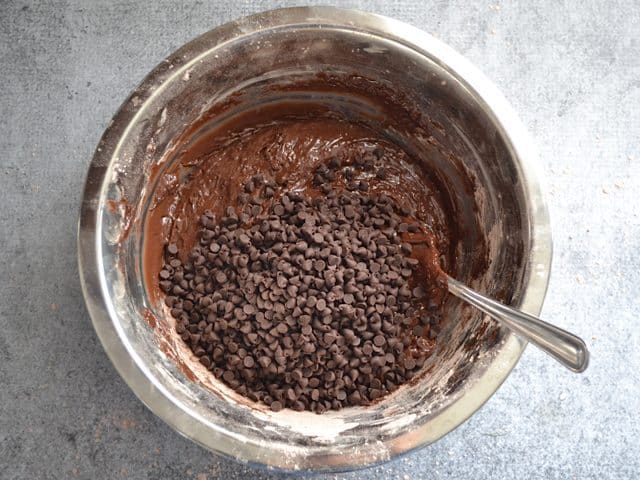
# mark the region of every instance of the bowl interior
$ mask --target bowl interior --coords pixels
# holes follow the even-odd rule
[[[274,413],[241,399],[190,358],[190,352],[172,332],[172,323],[159,301],[149,297],[143,274],[142,252],[144,223],[158,174],[180,158],[175,145],[203,132],[250,108],[291,98],[323,105],[345,118],[353,118],[384,129],[388,136],[424,161],[442,187],[455,214],[453,222],[462,235],[454,250],[457,260],[452,271],[458,279],[487,294],[518,306],[531,278],[531,207],[528,203],[520,165],[499,123],[476,92],[449,66],[413,45],[375,30],[379,17],[361,17],[357,27],[347,25],[335,18],[318,29],[319,21],[302,14],[298,21],[272,26],[272,17],[232,24],[195,40],[160,65],[122,107],[130,120],[117,128],[117,142],[107,139],[97,150],[113,145],[109,164],[95,165],[104,177],[97,206],[98,270],[105,304],[120,341],[155,393],[169,400],[179,421],[172,422],[170,408],[162,416],[179,430],[213,450],[244,460],[285,468],[350,468],[380,461],[433,441],[457,426],[491,395],[516,362],[524,344],[452,297],[448,301],[448,318],[438,340],[438,351],[426,362],[423,376],[371,407],[346,409],[321,415],[285,411]],[[187,129],[199,121],[199,130]],[[393,122],[384,121],[392,110]],[[132,385],[144,401],[145,395]]]

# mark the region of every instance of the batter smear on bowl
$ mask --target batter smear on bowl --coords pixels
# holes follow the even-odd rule
[[[185,148],[169,172],[164,173],[150,209],[145,241],[147,278],[175,320],[175,329],[205,368],[236,392],[275,411],[285,408],[318,412],[368,404],[388,394],[417,375],[436,345],[447,286],[438,273],[450,267],[449,230],[438,193],[428,176],[406,152],[367,127],[338,118],[291,115],[261,123],[259,114],[249,127],[241,121],[203,136]],[[421,263],[407,239],[417,232],[426,232],[442,255],[438,266]]]

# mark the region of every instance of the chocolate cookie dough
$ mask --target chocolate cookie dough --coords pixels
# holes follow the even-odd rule
[[[172,170],[164,173],[151,206],[145,233],[145,271],[152,298],[162,299],[176,323],[176,330],[200,361],[217,378],[247,398],[267,404],[275,411],[285,408],[322,412],[347,406],[365,405],[391,392],[416,375],[435,347],[446,285],[439,276],[439,267],[449,267],[449,232],[444,208],[430,178],[405,151],[364,126],[320,113],[301,113],[294,105],[283,113],[264,110],[203,136],[183,149]],[[429,237],[442,256],[432,265],[421,263],[403,236],[418,232]]]

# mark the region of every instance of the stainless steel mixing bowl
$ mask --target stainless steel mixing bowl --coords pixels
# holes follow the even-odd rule
[[[509,105],[495,87],[465,59],[434,38],[411,26],[378,15],[332,8],[294,8],[267,12],[226,24],[195,39],[162,62],[127,99],[104,134],[95,153],[86,182],[78,233],[79,263],[84,296],[96,330],[113,364],[137,396],[157,415],[181,433],[209,449],[237,460],[284,469],[343,470],[371,465],[433,442],[465,421],[496,391],[519,359],[526,343],[451,298],[448,306],[450,314],[439,340],[440,348],[425,366],[426,374],[373,406],[318,415],[286,411],[273,413],[243,400],[189,363],[188,351],[171,337],[170,320],[148,296],[144,283],[140,253],[146,207],[155,187],[148,172],[173,161],[171,154],[175,139],[202,114],[224,99],[236,98],[235,109],[251,108],[275,84],[328,72],[335,76],[356,74],[386,86],[408,99],[420,130],[390,129],[391,133],[451,184],[451,199],[462,219],[479,226],[482,238],[466,237],[456,246],[461,260],[454,275],[482,292],[499,297],[528,312],[538,315],[545,295],[552,255],[548,215],[534,171],[537,161],[534,146]],[[470,255],[480,241],[491,261],[481,272],[468,268]],[[340,108],[357,117],[359,106],[342,102]],[[477,187],[465,190],[462,185],[471,180]],[[252,94],[233,97],[239,90]]]

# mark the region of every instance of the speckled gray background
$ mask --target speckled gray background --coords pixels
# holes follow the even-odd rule
[[[540,146],[555,243],[553,274],[543,315],[585,337],[592,351],[592,365],[585,375],[572,375],[531,347],[500,391],[468,422],[435,445],[391,463],[369,470],[326,478],[406,479],[455,478],[640,478],[640,339],[638,287],[640,280],[640,194],[640,11],[635,0],[608,2],[422,0],[400,1],[347,2],[342,4],[394,16],[436,35],[472,60],[497,84],[514,106]],[[267,1],[124,2],[120,1],[23,2],[0,0],[0,325],[0,479],[101,478],[276,479],[282,475],[253,470],[216,457],[173,432],[138,401],[113,369],[94,333],[81,297],[76,264],[76,219],[85,172],[98,139],[120,103],[151,68],[174,49],[200,33],[236,17],[288,3]]]

